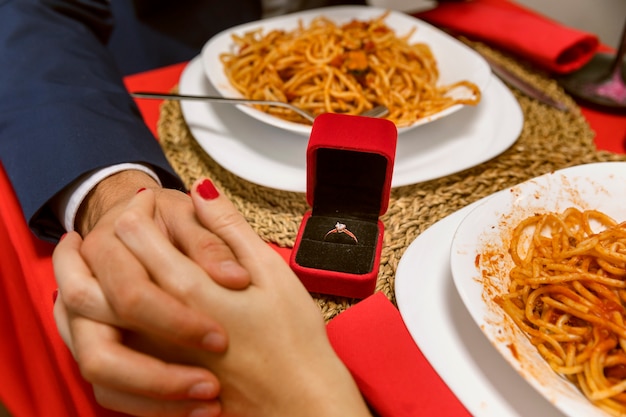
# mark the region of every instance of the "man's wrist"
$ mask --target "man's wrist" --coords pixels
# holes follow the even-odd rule
[[[126,170],[114,174],[100,181],[87,195],[84,199],[77,212],[74,225],[76,230],[83,236],[89,233],[93,228],[101,217],[112,208],[129,200],[142,188],[160,188],[160,184],[152,177],[146,173],[138,170]]]

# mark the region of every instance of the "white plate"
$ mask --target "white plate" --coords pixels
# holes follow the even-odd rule
[[[205,73],[218,93],[225,97],[244,97],[230,83],[223,70],[223,66],[219,58],[220,54],[227,52],[234,52],[235,45],[232,39],[232,34],[242,34],[262,27],[265,34],[274,29],[294,30],[300,21],[306,26],[316,17],[323,15],[339,23],[346,23],[354,19],[368,20],[382,15],[386,9],[366,6],[335,6],[304,11],[239,25],[221,32],[210,39],[203,48],[201,55]],[[439,83],[445,85],[462,80],[472,81],[484,92],[491,79],[490,67],[479,54],[455,39],[427,23],[401,12],[391,11],[385,22],[399,36],[406,34],[413,28],[418,28],[409,40],[413,43],[423,42],[429,45],[437,61],[440,74]],[[277,127],[306,135],[310,134],[311,126],[284,120],[246,105],[237,105],[241,111],[259,120]],[[410,126],[397,129],[399,133],[451,114],[461,109],[463,105],[456,105],[429,117],[422,119]]]
[[[474,108],[467,108],[448,117],[420,127],[399,137],[392,181],[393,187],[418,183],[454,173],[481,163],[498,155],[510,147],[520,134],[523,123],[523,115],[518,103],[504,84],[494,77],[483,96],[482,102]],[[221,104],[192,101],[181,101],[182,113],[193,135],[204,150],[221,166],[242,178],[255,184],[287,191],[306,192],[306,157],[307,139],[302,136],[273,127],[251,118],[245,117],[230,104]],[[200,58],[194,58],[182,73],[179,85],[180,92],[187,94],[215,94],[216,92],[204,75]]]
[[[513,228],[523,219],[536,213],[555,211],[560,212],[572,206],[582,209],[596,209],[608,214],[617,220],[626,220],[626,211],[623,200],[626,193],[626,163],[609,162],[583,165],[562,170],[541,176],[496,194],[472,210],[461,223],[454,236],[450,254],[450,264],[455,285],[471,316],[498,351],[526,381],[568,416],[606,416],[605,412],[595,406],[573,385],[553,371],[524,334],[494,301],[495,296],[506,294],[509,280],[508,273],[514,264],[507,251]],[[486,252],[493,253],[500,252],[504,256],[497,265],[490,261],[487,267],[482,263],[476,267],[477,256]],[[482,279],[484,267],[489,269],[489,276],[495,276],[486,288]],[[511,349],[511,345],[515,345],[515,355]]]
[[[436,223],[417,237],[406,250],[399,263],[395,278],[395,296],[400,313],[409,331],[422,353],[452,391],[474,417],[564,417],[561,413],[525,382],[507,363],[490,344],[473,321],[455,289],[450,268],[450,246],[455,230],[466,215],[481,202],[477,202],[458,211]]]

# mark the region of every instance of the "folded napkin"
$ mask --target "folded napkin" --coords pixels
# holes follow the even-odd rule
[[[382,293],[378,292],[354,305],[330,321],[327,326],[329,338],[335,350],[352,374],[369,405],[380,417],[451,416],[459,417],[470,416],[468,412],[430,365],[413,340],[397,309]]]
[[[548,71],[561,74],[571,72],[581,67],[591,59],[599,47],[599,38],[595,35],[565,26],[537,13],[508,0],[469,0],[465,1],[443,2],[433,9],[414,14],[415,17],[475,40],[479,40],[518,55],[541,68]]]

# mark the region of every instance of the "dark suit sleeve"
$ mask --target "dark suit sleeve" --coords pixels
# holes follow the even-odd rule
[[[83,173],[122,162],[138,162],[150,165],[160,177],[165,187],[181,188],[182,184],[166,160],[157,142],[143,122],[136,106],[125,90],[120,73],[104,44],[109,35],[112,21],[108,1],[87,0],[65,1],[39,0],[0,0],[0,153],[1,161],[12,183],[30,227],[41,238],[55,239],[64,231],[47,204],[55,195]]]

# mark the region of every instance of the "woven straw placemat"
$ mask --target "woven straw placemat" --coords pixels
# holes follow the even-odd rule
[[[522,109],[524,116],[524,125],[520,137],[508,150],[491,160],[461,172],[438,179],[393,189],[388,210],[381,219],[385,225],[384,242],[376,290],[382,292],[395,304],[394,275],[399,261],[408,245],[422,232],[437,221],[483,197],[505,188],[551,171],[575,165],[604,161],[626,161],[626,156],[596,150],[593,143],[594,134],[572,99],[564,93],[555,81],[508,56],[497,52],[479,43],[472,45],[502,64],[550,95],[567,103],[573,110],[567,113],[551,108],[512,90]],[[222,192],[230,198],[263,239],[287,247],[292,247],[303,215],[308,208],[304,194],[275,190],[250,183],[224,169],[201,149],[186,126],[178,101],[167,101],[162,104],[158,130],[161,145],[170,163],[189,187],[200,176],[209,176]],[[313,294],[319,304],[324,317],[327,321],[359,300]],[[434,245],[448,242],[433,242]]]

